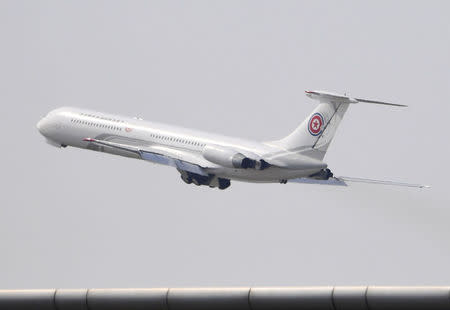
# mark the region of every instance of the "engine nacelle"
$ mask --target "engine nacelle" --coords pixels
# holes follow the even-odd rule
[[[216,164],[226,167],[233,168],[241,168],[245,169],[250,168],[255,168],[256,164],[256,160],[251,159],[240,153],[232,149],[224,147],[218,146],[206,146],[203,151],[203,157],[209,161]]]

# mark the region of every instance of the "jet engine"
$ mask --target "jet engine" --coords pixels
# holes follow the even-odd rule
[[[241,168],[245,169],[250,168],[255,168],[257,164],[257,161],[249,158],[242,154],[232,149],[224,147],[218,146],[206,146],[203,151],[203,157],[209,161],[216,164],[226,167],[233,168]]]

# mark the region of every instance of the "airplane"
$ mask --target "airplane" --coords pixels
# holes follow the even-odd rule
[[[356,98],[324,91],[305,91],[306,96],[320,102],[313,111],[293,132],[280,140],[264,142],[251,141],[146,121],[140,118],[126,117],[77,108],[63,107],[51,111],[37,123],[37,128],[50,145],[58,147],[70,146],[139,159],[159,164],[175,167],[179,172],[183,181],[188,184],[205,185],[214,188],[225,189],[229,187],[232,180],[248,182],[285,184],[289,182],[327,185],[346,186],[348,182],[360,182],[423,188],[425,185],[357,178],[334,176],[323,159],[339,125],[350,104],[366,103],[405,107],[399,104]]]

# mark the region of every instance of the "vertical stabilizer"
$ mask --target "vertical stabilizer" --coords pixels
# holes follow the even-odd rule
[[[322,160],[327,150],[344,115],[348,108],[349,104],[347,103],[321,103],[293,132],[286,137],[273,143],[287,150],[293,152],[297,152]]]
[[[322,103],[310,114],[306,120],[288,136],[280,140],[271,142],[271,144],[279,146],[289,152],[297,152],[318,159],[322,160],[349,105],[361,102],[382,105],[401,107],[406,107],[406,105],[397,104],[380,101],[356,98],[324,91],[306,91],[306,95],[312,99],[317,100]]]

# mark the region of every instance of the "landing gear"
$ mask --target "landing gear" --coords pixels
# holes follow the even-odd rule
[[[230,180],[228,179],[223,178],[219,178],[213,175],[212,174],[207,176],[196,174],[182,170],[179,170],[181,179],[186,183],[189,184],[194,184],[198,186],[202,185],[206,185],[212,188],[216,187],[222,190],[228,188],[231,184]]]
[[[287,184],[288,180],[284,179],[282,179],[281,181],[280,179],[280,184]]]
[[[333,177],[333,174],[330,169],[327,168],[309,176],[311,178],[319,180],[328,180],[328,179]]]
[[[227,188],[231,185],[231,183],[229,179],[219,178],[218,179],[218,188],[221,190],[223,190]]]
[[[187,184],[191,184],[193,181],[192,177],[186,173],[181,173],[181,175],[180,176],[183,181]]]

